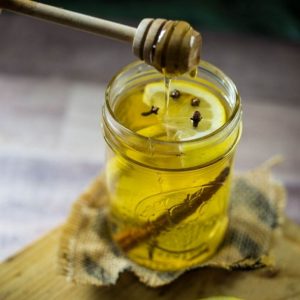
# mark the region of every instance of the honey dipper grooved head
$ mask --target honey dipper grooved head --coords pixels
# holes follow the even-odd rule
[[[202,41],[200,33],[194,30],[187,22],[181,21],[171,21],[163,19],[152,19],[148,18],[142,20],[137,29],[136,32],[133,43],[133,53],[148,64],[156,68],[158,71],[177,75],[185,73],[192,70],[199,64],[200,58],[200,52]]]

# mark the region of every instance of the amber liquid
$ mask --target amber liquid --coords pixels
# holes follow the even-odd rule
[[[223,149],[236,142],[237,134],[223,141],[218,147],[208,144],[205,153],[199,153],[196,147],[184,146],[179,150],[182,155],[171,156],[165,165],[160,168],[150,166],[140,153],[134,149],[129,152],[127,157],[112,149],[108,150],[106,170],[107,184],[110,196],[110,223],[113,238],[123,253],[136,263],[155,270],[166,271],[178,270],[193,266],[206,260],[214,253],[221,242],[225,233],[228,222],[227,212],[231,177],[232,152],[223,157]],[[149,110],[149,106],[142,101],[144,93],[144,86],[140,85],[119,96],[114,107],[114,114],[118,121],[126,127],[135,132],[147,132],[147,136],[161,121],[158,115],[152,114],[144,118],[140,113]],[[165,134],[150,134],[148,151],[152,159],[160,159],[155,151],[151,146],[151,139],[168,140],[177,137],[166,129]],[[224,105],[225,112],[229,110],[219,95],[215,101],[219,101],[216,105]],[[220,158],[213,163],[210,162],[211,155],[220,153]],[[207,89],[203,95],[208,95]]]

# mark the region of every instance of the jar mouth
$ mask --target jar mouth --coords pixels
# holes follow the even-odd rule
[[[140,143],[149,143],[150,140],[152,144],[171,146],[186,145],[195,143],[200,144],[214,138],[223,132],[234,128],[237,123],[239,122],[241,113],[241,104],[240,97],[235,85],[231,79],[219,69],[213,65],[207,62],[202,60],[198,66],[199,74],[201,74],[201,71],[205,71],[209,73],[219,80],[220,84],[226,85],[231,98],[234,97],[234,104],[231,109],[230,115],[224,124],[210,133],[204,136],[193,139],[178,141],[166,141],[144,136],[133,131],[119,122],[116,117],[110,102],[111,94],[111,89],[120,76],[131,69],[146,65],[150,69],[148,70],[161,75],[157,70],[141,61],[136,61],[122,68],[109,82],[105,94],[105,106],[103,110],[103,121],[107,116],[105,110],[110,114],[109,123],[123,135],[134,137],[138,139]]]

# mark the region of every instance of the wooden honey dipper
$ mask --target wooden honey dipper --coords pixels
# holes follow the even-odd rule
[[[128,26],[70,11],[40,3],[28,0],[0,0],[0,9],[7,10],[54,22],[92,33],[127,42],[130,42],[133,46],[133,52],[138,57],[161,72],[165,72],[169,74],[182,74],[192,70],[198,65],[200,59],[201,35],[190,26],[187,22],[181,21],[173,21],[162,19],[152,19],[148,18],[141,21],[137,29],[133,27]]]

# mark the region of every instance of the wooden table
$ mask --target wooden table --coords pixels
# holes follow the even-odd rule
[[[60,231],[60,227],[53,231],[18,254],[12,257],[0,265],[0,300],[20,300],[24,299],[37,300],[46,300],[50,299],[63,300],[67,299],[78,300],[87,299],[91,300],[106,299],[128,299],[132,300],[139,299],[160,299],[164,300],[197,299],[204,297],[220,295],[235,296],[247,300],[295,300],[300,298],[300,228],[288,220],[283,227],[283,236],[279,236],[275,241],[274,255],[277,259],[277,267],[271,270],[265,269],[247,272],[235,271],[231,272],[214,269],[206,269],[190,271],[171,284],[160,288],[149,288],[139,282],[132,274],[124,273],[115,286],[98,288],[100,287],[76,285],[66,282],[65,277],[58,275],[57,260],[57,248]]]
[[[107,82],[121,67],[134,59],[128,46],[64,28],[23,17],[10,15],[4,12],[0,17],[0,159],[1,172],[0,181],[0,259],[5,259],[19,249],[64,221],[68,213],[71,204],[78,195],[101,170],[104,159],[104,143],[101,137],[99,122],[101,106]],[[300,46],[286,41],[240,34],[203,32],[204,42],[203,58],[218,66],[234,80],[243,98],[244,118],[244,130],[236,161],[236,169],[243,170],[253,168],[274,155],[281,154],[285,157],[285,162],[274,170],[274,175],[286,185],[288,193],[287,215],[300,224],[300,141],[299,137],[300,127],[300,86],[299,82],[300,68]],[[190,272],[172,286],[155,290],[146,288],[129,275],[122,276],[117,288],[98,289],[87,287],[75,287],[65,284],[64,279],[54,275],[53,263],[58,231],[52,233],[20,254],[1,265],[1,298],[16,299],[16,294],[28,300],[30,292],[38,299],[59,299],[65,297],[67,291],[75,298],[84,295],[123,299],[130,292],[137,298],[142,290],[146,299],[169,297],[187,299],[185,285],[189,284],[190,299],[195,299],[199,296],[212,293],[207,290],[200,292],[211,280],[214,284],[213,291],[220,293],[234,288],[238,295],[257,295],[262,292],[262,288],[249,288],[249,282],[264,283],[270,296],[276,288],[280,289],[273,279],[241,273],[228,274],[223,271],[206,272],[202,271]],[[281,272],[277,275],[286,283],[282,285],[282,292],[277,299],[284,299],[284,287],[290,286],[290,296],[298,292],[295,282],[300,280],[294,261],[287,273]],[[286,241],[289,246],[286,251],[297,251],[296,242]],[[263,299],[258,296],[251,299]],[[48,274],[53,280],[49,281]]]

